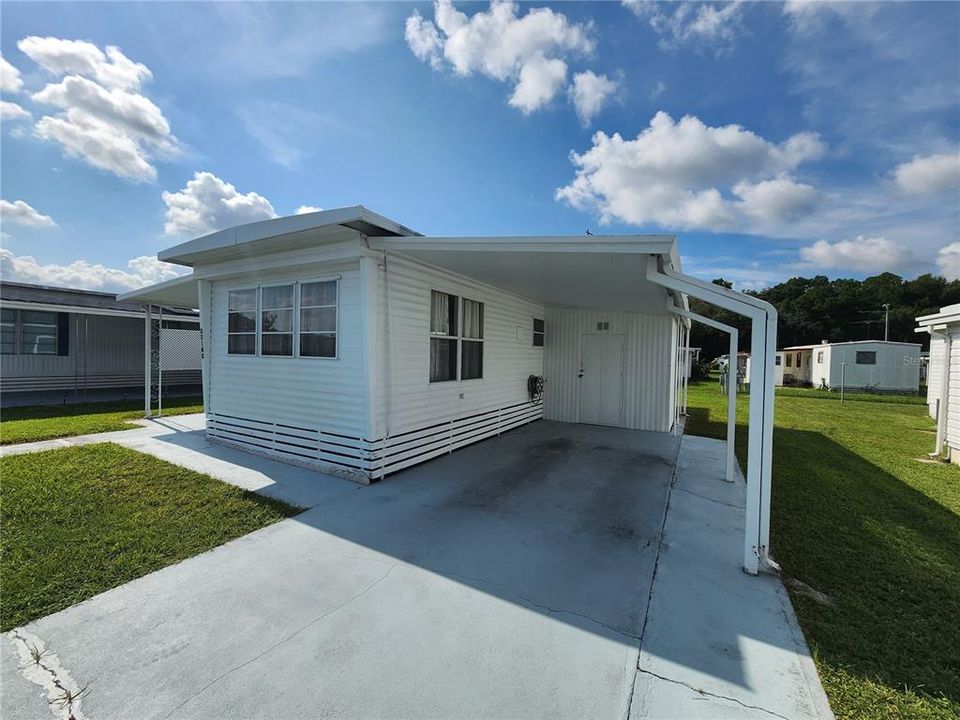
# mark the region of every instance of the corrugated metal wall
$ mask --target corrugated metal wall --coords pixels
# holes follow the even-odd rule
[[[882,391],[917,392],[919,388],[919,345],[893,345],[881,342],[865,342],[848,345],[844,344],[837,344],[830,347],[830,375],[828,381],[830,388],[840,389],[842,373],[844,387],[851,389],[874,389]],[[857,351],[872,351],[876,353],[876,365],[856,364],[856,355]],[[841,363],[846,363],[846,367],[842,370]]]
[[[358,438],[366,435],[367,384],[362,361],[362,339],[363,321],[360,310],[359,260],[303,266],[296,268],[211,282],[211,373],[208,391],[208,413],[270,423],[281,423],[306,429],[340,433]],[[227,293],[229,289],[254,287],[258,284],[332,277],[340,275],[337,359],[227,355]]]
[[[544,348],[532,346],[532,322],[534,317],[544,318],[543,306],[483,284],[391,254],[387,259],[389,279],[381,266],[378,276],[379,311],[377,341],[379,352],[377,367],[374,436],[394,435],[437,423],[528,401],[527,380],[531,374],[543,374]],[[429,331],[431,290],[437,290],[484,303],[483,379],[429,383]]]
[[[673,410],[673,367],[676,342],[676,321],[671,316],[554,308],[547,307],[545,363],[546,388],[544,414],[545,419],[577,423],[579,412],[579,380],[581,335],[597,331],[597,323],[610,323],[607,332],[624,334],[626,341],[624,376],[623,425],[628,428],[655,431],[668,431],[672,428]]]

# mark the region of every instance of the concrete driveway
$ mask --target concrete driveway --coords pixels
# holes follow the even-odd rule
[[[668,494],[681,439],[670,435],[539,422],[365,487],[349,485],[305,513],[128,584],[30,625],[24,630],[42,641],[80,686],[90,685],[81,712],[91,718],[512,717],[626,717],[634,689],[639,649]],[[20,677],[12,642],[2,648],[3,716],[50,716],[35,688]]]

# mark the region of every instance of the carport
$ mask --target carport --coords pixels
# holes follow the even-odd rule
[[[751,364],[749,408],[746,523],[742,567],[752,575],[768,560],[773,418],[773,366],[776,343],[776,310],[764,301],[682,274],[675,238],[664,235],[492,237],[430,237],[415,235],[360,236],[361,247],[351,246],[340,252],[360,253],[361,317],[375,315],[385,294],[387,331],[381,348],[376,323],[368,323],[364,347],[379,347],[387,357],[384,384],[391,385],[391,369],[400,355],[389,324],[393,295],[403,289],[391,288],[392,264],[406,260],[447,273],[450,278],[467,278],[561,310],[646,314],[680,318],[672,348],[665,348],[661,356],[669,371],[627,378],[636,386],[645,383],[673,383],[667,415],[672,411],[672,422],[658,415],[658,429],[680,432],[685,408],[685,367],[690,324],[695,321],[718,324],[690,312],[687,297],[695,297],[751,320],[751,354],[759,360]],[[332,228],[342,234],[347,225],[342,210],[295,218],[282,218],[236,229],[195,241],[203,246],[198,252],[216,252],[220,262],[231,262],[230,271],[239,274],[279,269],[290,258],[316,257]],[[203,328],[209,329],[212,279],[220,269],[205,270],[124,296],[147,303],[173,303],[199,307]],[[385,435],[375,434],[360,450],[373,466],[397,446],[392,435],[392,388],[387,388]],[[735,414],[730,405],[725,466],[717,468],[717,480],[733,478]],[[454,441],[452,430],[449,448],[432,445],[431,454],[404,460],[396,469],[437,456],[463,445]],[[499,419],[495,411],[470,441],[500,433]],[[568,352],[567,366],[548,381],[547,393],[556,393],[558,376],[577,377]],[[254,246],[281,248],[285,256],[257,255]],[[203,364],[205,397],[209,401],[209,360]],[[572,412],[556,419],[584,423],[582,415]],[[731,336],[731,349],[738,343],[734,328],[722,326]],[[378,357],[367,356],[371,376]],[[545,348],[544,367],[553,350]],[[611,425],[600,416],[591,421]],[[641,423],[625,427],[652,428]],[[149,391],[147,387],[146,409],[150,410]],[[323,251],[332,254],[337,248],[331,246]],[[371,407],[368,416],[378,415]]]

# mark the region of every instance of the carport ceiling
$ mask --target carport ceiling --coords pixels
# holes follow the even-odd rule
[[[404,249],[401,254],[509,291],[521,296],[553,306],[658,314],[667,312],[667,290],[646,281],[647,254],[620,252],[581,252],[538,250],[532,252],[493,250]],[[400,242],[392,247],[399,248]]]

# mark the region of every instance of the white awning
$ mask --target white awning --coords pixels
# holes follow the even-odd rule
[[[198,282],[192,273],[187,275],[142,288],[117,295],[117,299],[177,307],[195,309],[199,307],[198,288]]]

